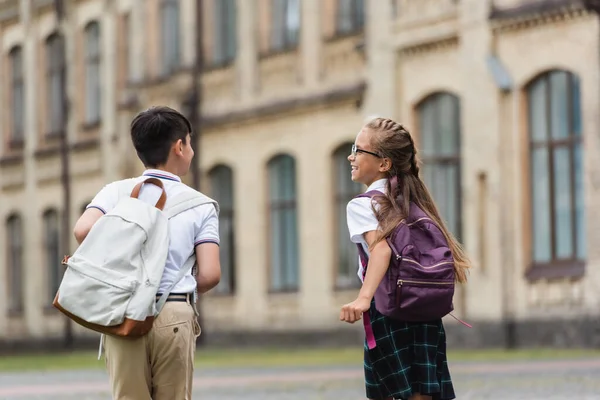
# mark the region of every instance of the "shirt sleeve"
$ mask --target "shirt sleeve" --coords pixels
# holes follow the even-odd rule
[[[376,217],[373,211],[370,198],[356,198],[348,203],[347,210],[347,222],[351,241],[354,243],[365,243],[365,240],[363,236],[364,233],[377,230],[379,225]]]
[[[194,210],[196,215],[195,232],[194,247],[204,243],[214,243],[219,245],[220,241],[219,232],[219,219],[215,207],[211,204],[198,207]]]
[[[86,209],[95,208],[101,211],[105,214],[114,208],[118,201],[118,197],[119,195],[117,186],[114,182],[105,186],[101,189],[87,206]]]

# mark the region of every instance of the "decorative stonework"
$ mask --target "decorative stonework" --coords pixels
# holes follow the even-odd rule
[[[458,1],[454,0],[395,0],[396,18],[395,25],[400,29],[405,30],[432,25],[443,21],[454,20],[458,19]]]
[[[282,94],[287,92],[286,88],[296,87],[300,82],[300,75],[298,69],[301,64],[298,51],[289,52],[271,55],[263,58],[259,61],[259,76],[260,90],[263,95],[274,94]]]
[[[36,173],[37,183],[41,185],[42,184],[57,183],[60,179],[61,173],[61,164],[58,157],[43,157],[36,160],[36,167],[35,169]]]
[[[431,52],[439,52],[451,50],[456,50],[459,45],[459,40],[458,36],[454,36],[448,38],[431,42],[426,42],[405,47],[400,49],[400,55],[404,57],[409,57]]]
[[[24,187],[25,183],[25,169],[22,163],[12,165],[8,166],[2,166],[2,175],[1,186],[2,190],[6,190]]]
[[[537,281],[529,286],[528,291],[528,304],[533,308],[551,308],[575,306],[580,306],[583,301],[583,284],[581,280],[573,281],[569,279],[562,279],[553,281],[543,280]]]
[[[12,22],[17,22],[19,18],[19,0],[0,0],[0,25],[5,24]]]
[[[230,66],[226,68],[212,70],[205,73],[202,78],[202,92],[204,101],[203,106],[203,110],[210,112],[216,109],[223,108],[223,105],[230,107],[232,102],[235,97],[236,89],[236,81],[235,66]]]
[[[502,33],[534,28],[547,25],[569,22],[584,18],[595,18],[595,13],[587,8],[583,1],[579,0],[575,1],[556,0],[542,3],[525,4],[521,6],[504,9],[499,9],[493,10],[490,16],[490,23],[494,33]],[[539,6],[533,7],[538,4]]]
[[[363,53],[359,49],[364,40],[363,34],[359,36],[355,36],[332,40],[324,44],[324,49],[323,74],[326,80],[345,81],[360,76],[365,67],[365,61]]]

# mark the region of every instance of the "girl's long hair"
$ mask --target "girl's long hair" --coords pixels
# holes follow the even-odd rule
[[[467,279],[467,270],[472,266],[462,246],[446,226],[429,191],[419,176],[419,162],[417,158],[417,151],[410,133],[400,124],[390,119],[382,118],[374,118],[365,127],[370,133],[370,140],[372,149],[383,157],[391,161],[387,184],[387,194],[374,196],[379,208],[373,208],[381,230],[372,246],[390,235],[403,219],[409,215],[410,202],[412,201],[428,215],[441,230],[446,238],[455,261],[455,275],[458,282],[464,283]]]

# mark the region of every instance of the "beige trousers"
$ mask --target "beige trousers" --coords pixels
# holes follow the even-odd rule
[[[154,322],[152,330],[143,337],[134,339],[106,336],[104,344],[106,364],[112,389],[112,395],[115,400],[188,400],[192,399],[192,386],[196,340],[201,332],[192,307],[188,302],[167,302]]]

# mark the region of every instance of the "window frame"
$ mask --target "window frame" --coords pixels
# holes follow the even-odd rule
[[[334,277],[334,290],[346,290],[360,288],[361,282],[357,274],[358,268],[358,250],[355,244],[351,242],[348,234],[346,214],[347,204],[357,195],[364,191],[362,185],[351,180],[350,165],[347,158],[351,151],[353,142],[345,142],[334,149],[331,156],[332,158],[333,189],[334,187],[333,199],[335,227],[334,250],[335,248]],[[358,189],[355,191],[347,190],[341,182],[342,177],[341,172],[342,158],[348,166],[346,169],[349,186]],[[345,266],[348,271],[342,271],[342,259],[348,257],[348,265]],[[346,249],[340,243],[346,243],[350,246]],[[343,225],[339,217],[344,214]],[[342,252],[348,250],[348,254],[342,255]]]
[[[270,293],[290,293],[299,291],[301,284],[300,249],[299,238],[298,197],[297,162],[295,158],[289,154],[280,154],[273,157],[268,161],[267,166],[268,186],[267,190],[268,208],[268,236],[267,240],[268,246],[268,256],[269,268],[268,287]],[[288,266],[273,259],[273,247],[272,238],[276,232],[273,219],[273,214],[278,212],[281,213],[287,210],[294,212],[295,222],[295,232],[291,233],[295,236],[295,241],[291,243],[295,248],[296,256],[295,265]],[[291,160],[291,175],[293,178],[293,195],[288,199],[274,199],[274,197],[281,197],[281,184],[276,182],[278,193],[273,193],[271,183],[275,179],[285,178],[283,172],[285,160]],[[284,229],[278,236],[284,238],[281,250],[285,250],[286,242],[290,229]],[[276,287],[273,274],[275,268],[279,268],[281,285]],[[290,285],[286,281],[295,273],[296,277],[296,281]],[[281,259],[286,251],[279,251]],[[277,172],[274,177],[273,171]],[[295,267],[296,271],[291,270]]]
[[[102,92],[101,88],[102,82],[102,33],[100,23],[95,20],[88,23],[84,30],[85,44],[85,56],[84,60],[85,64],[84,82],[85,88],[85,102],[84,113],[85,125],[88,126],[99,124],[102,118]],[[95,40],[97,49],[95,53],[91,53],[90,50],[93,46],[89,45],[91,40]],[[93,66],[97,72],[97,77],[91,76],[91,69]],[[96,107],[90,105],[95,101]],[[94,87],[96,87],[97,92],[93,92]],[[93,39],[90,35],[96,35]]]
[[[574,73],[568,70],[552,69],[538,75],[527,84],[523,90],[525,117],[527,160],[526,164],[528,180],[527,191],[529,198],[527,207],[530,214],[528,220],[529,243],[528,256],[530,260],[525,276],[530,280],[562,278],[566,277],[577,278],[584,275],[588,247],[586,242],[586,254],[580,259],[578,255],[578,232],[579,228],[577,220],[576,165],[575,153],[577,146],[581,146],[581,151],[585,153],[581,97],[581,79]],[[550,259],[546,261],[537,261],[535,255],[535,238],[534,189],[533,151],[540,148],[545,148],[547,153],[546,163],[548,180],[548,199],[550,247]],[[572,255],[568,258],[557,257],[556,202],[556,194],[555,190],[556,180],[554,155],[557,149],[566,149],[569,153],[569,160],[570,172],[569,176],[570,218]],[[552,78],[553,74],[566,74],[567,80],[567,124],[568,136],[564,138],[554,138],[552,133],[553,127],[551,103],[552,103]],[[537,84],[543,84],[546,91],[543,105],[545,124],[545,136],[542,140],[533,138],[532,97],[533,90]],[[576,134],[575,120],[577,116],[580,131]],[[574,90],[577,84],[579,98],[574,98]],[[579,106],[579,110],[573,109],[576,102]],[[585,199],[585,186],[581,195]],[[584,232],[582,240],[587,240]],[[579,116],[574,115],[578,110]],[[583,230],[586,226],[584,221]]]
[[[350,36],[364,31],[366,20],[366,6],[364,0],[336,0],[335,31],[336,36]],[[345,19],[348,17],[342,13],[342,3],[343,1],[348,8],[350,13],[348,24],[348,29],[344,28]]]
[[[47,64],[45,74],[46,72],[46,102],[48,113],[46,116],[46,135],[51,136],[57,136],[63,134],[66,129],[67,122],[65,112],[66,94],[66,44],[63,36],[57,32],[55,32],[48,36],[45,42],[45,52]],[[58,83],[60,99],[54,99],[52,88],[55,79]],[[55,115],[59,116],[60,121],[54,121]]]
[[[25,93],[24,53],[22,46],[18,45],[12,48],[9,53],[10,85],[11,104],[10,113],[10,128],[9,147],[14,148],[22,147],[25,139],[25,112],[26,108]],[[16,94],[18,90],[21,95],[21,101],[19,105],[16,99]],[[19,121],[18,115],[20,115],[21,120]]]
[[[12,317],[20,316],[24,314],[25,297],[24,276],[23,272],[24,264],[24,238],[25,240],[23,219],[20,214],[14,213],[9,215],[5,222],[6,231],[7,235],[6,240],[6,246],[7,252],[6,256],[7,268],[7,273],[8,315]],[[18,258],[18,262],[14,261]],[[16,233],[16,239],[14,233]]]
[[[44,211],[42,216],[44,231],[44,253],[46,270],[48,275],[47,286],[49,292],[48,303],[50,307],[60,284],[62,276],[61,271],[60,248],[61,250],[60,223],[60,215],[56,208],[51,208]],[[50,218],[54,218],[54,226],[49,226]],[[53,268],[51,264],[51,259],[54,259],[55,264]],[[54,236],[54,239],[53,239],[49,236]]]
[[[426,106],[432,104],[435,108],[432,113],[435,115],[434,122],[434,136],[432,140],[434,148],[432,154],[428,154],[421,144],[420,157],[423,164],[420,173],[421,178],[425,181],[440,210],[440,214],[444,212],[443,207],[439,206],[443,204],[439,199],[435,199],[436,188],[434,184],[426,181],[425,177],[428,168],[436,166],[454,166],[456,169],[456,181],[452,189],[456,194],[455,199],[456,205],[454,210],[456,222],[456,227],[448,226],[452,233],[460,240],[463,234],[462,179],[462,143],[461,102],[459,97],[451,92],[440,91],[429,94],[417,104],[416,111],[416,117],[418,121],[419,129],[419,140],[422,145],[427,134],[422,124],[422,114]],[[441,100],[447,96],[451,99],[455,108],[454,114],[456,121],[455,141],[453,144],[456,150],[453,154],[445,154],[439,148],[435,148],[440,139],[441,133],[439,126],[443,121],[440,115],[440,108]],[[450,216],[442,214],[442,217],[446,222]]]
[[[271,12],[270,19],[270,25],[271,29],[269,37],[269,53],[281,53],[294,50],[299,47],[301,38],[302,20],[302,8],[300,0],[270,0],[270,8]],[[293,31],[289,21],[290,13],[290,7],[297,4],[298,20],[298,24],[297,31]],[[280,37],[283,38],[280,43],[276,40]],[[280,15],[276,15],[276,11],[281,11]],[[278,7],[276,3],[280,3],[282,7]]]
[[[235,225],[235,213],[234,206],[235,196],[234,175],[233,170],[230,166],[223,164],[219,164],[210,169],[209,174],[209,180],[213,198],[219,203],[220,252],[224,251],[224,243],[229,242],[229,255],[230,264],[226,268],[228,273],[222,274],[222,278],[226,275],[227,281],[222,280],[212,292],[216,295],[232,296],[236,294],[236,266]],[[224,175],[220,174],[223,173],[228,176],[227,183],[229,187],[223,191],[231,191],[231,199],[224,200],[219,193],[223,193],[221,189],[217,189],[216,183],[222,184]],[[221,231],[224,219],[230,221],[231,229],[227,238],[224,238]],[[223,273],[223,262],[221,265]],[[226,286],[223,282],[227,282]]]
[[[163,77],[169,76],[175,73],[181,68],[182,58],[182,47],[181,12],[181,4],[180,0],[161,0],[159,16],[160,20],[160,54],[161,60],[160,64]],[[172,45],[166,43],[171,37],[167,37],[167,25],[170,20],[166,20],[172,15],[167,13],[168,8],[172,8],[176,10],[176,17],[174,21],[176,21],[175,34],[173,38],[175,41],[175,47],[173,59],[171,59],[172,54],[171,49]]]
[[[238,38],[237,37],[237,2],[234,0],[221,0],[215,3],[215,23],[213,26],[213,42],[214,48],[212,56],[212,63],[213,67],[225,67],[234,63],[237,57]]]

